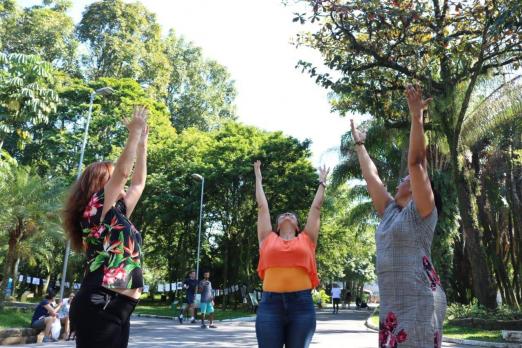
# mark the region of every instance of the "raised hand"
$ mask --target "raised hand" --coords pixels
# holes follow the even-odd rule
[[[130,132],[138,132],[142,134],[143,129],[147,126],[148,110],[145,106],[135,106],[134,109],[132,119],[124,119],[123,122],[129,131]]]
[[[146,147],[148,143],[148,139],[149,129],[147,125],[143,128],[141,135],[138,145],[144,147]]]
[[[255,177],[259,179],[262,179],[261,168],[261,161],[258,160],[254,162],[254,167]]]
[[[408,84],[406,87],[405,93],[407,98],[408,105],[412,118],[422,118],[422,114],[432,100],[432,98],[423,99],[422,94],[422,89],[420,85],[416,84],[415,86]]]
[[[321,182],[326,182],[330,169],[331,168],[326,168],[326,166],[324,165],[321,167],[319,167],[319,178]]]
[[[352,137],[353,137],[355,143],[359,143],[364,142],[365,138],[365,136],[363,133],[356,129],[353,119],[350,119],[352,133]]]

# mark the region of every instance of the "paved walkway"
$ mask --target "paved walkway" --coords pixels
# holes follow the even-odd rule
[[[202,329],[197,325],[184,324],[180,325],[177,321],[143,318],[132,319],[130,347],[145,347],[149,348],[168,347],[177,347],[198,348],[202,346],[219,347],[258,347],[255,335],[255,325],[254,321],[246,322],[217,322],[218,329]],[[364,326],[364,322],[370,313],[369,311],[347,310],[336,315],[324,312],[317,313],[317,329],[311,347],[320,348],[348,347],[353,348],[375,348],[377,344],[377,334]],[[74,347],[74,343],[68,342],[61,342],[52,344],[24,345],[16,347]],[[464,348],[464,346],[449,345],[445,343],[444,347]]]

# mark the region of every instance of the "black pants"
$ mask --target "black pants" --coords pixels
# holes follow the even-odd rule
[[[138,301],[132,298],[117,293],[105,288],[100,288],[93,290],[87,290],[81,289],[75,297],[71,304],[70,311],[70,315],[71,321],[75,328],[76,336],[76,348],[126,348],[128,344],[130,325],[130,317]]]
[[[336,312],[340,312],[339,311],[340,298],[333,298],[333,309],[334,313]]]

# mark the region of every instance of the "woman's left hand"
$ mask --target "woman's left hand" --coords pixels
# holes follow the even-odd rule
[[[319,178],[321,182],[326,182],[330,169],[331,168],[326,168],[326,166],[324,165],[321,167],[319,167]]]
[[[405,91],[407,98],[408,105],[412,118],[416,118],[421,117],[422,119],[422,114],[432,100],[432,98],[423,99],[422,94],[422,89],[420,85],[414,85],[408,84]]]

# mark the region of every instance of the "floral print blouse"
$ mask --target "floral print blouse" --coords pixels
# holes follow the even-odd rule
[[[143,287],[142,260],[141,246],[142,240],[140,233],[126,216],[126,207],[123,200],[119,200],[107,213],[103,221],[100,221],[104,203],[104,189],[93,195],[85,209],[80,223],[83,233],[83,243],[87,258],[84,279],[81,288],[95,288],[100,286],[108,288],[121,288],[134,289]]]

